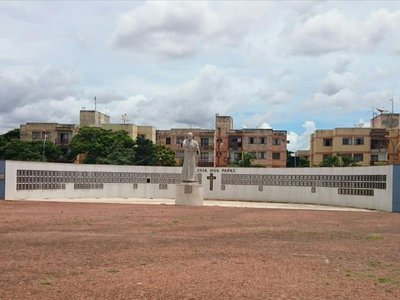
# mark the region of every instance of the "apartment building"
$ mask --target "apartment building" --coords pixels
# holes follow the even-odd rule
[[[330,130],[317,130],[311,135],[310,142],[310,166],[318,166],[326,157],[338,154],[350,157],[356,161],[360,166],[366,166],[387,163],[388,151],[387,147],[388,143],[388,131],[383,128],[365,128],[355,127],[353,128],[337,128]]]
[[[286,167],[286,155],[287,135],[286,131],[275,130],[271,129],[242,129],[238,130],[233,128],[233,118],[230,116],[222,116],[216,115],[215,124],[215,129],[205,129],[185,128],[165,130],[157,130],[156,135],[156,142],[167,146],[176,153],[177,164],[181,164],[183,160],[183,151],[181,144],[186,135],[189,131],[193,133],[195,140],[199,143],[200,151],[198,166],[229,167],[235,160],[240,159],[244,152],[253,154],[255,158],[253,164],[265,167]]]
[[[385,129],[389,133],[386,135],[387,141],[388,163],[391,164],[400,164],[400,154],[399,156],[400,148],[400,114],[396,113],[382,113],[372,118],[371,123],[371,127],[374,128]]]
[[[50,141],[55,144],[60,146],[63,149],[67,149],[73,137],[79,130],[79,126],[72,124],[45,123],[44,123],[27,123],[20,126],[20,140],[25,141],[43,141],[46,137],[46,140]]]
[[[109,116],[100,112],[92,110],[80,110],[80,127],[88,126],[91,127],[99,127],[107,130],[116,131],[122,130],[126,131],[131,138],[135,139],[139,136],[150,140],[156,143],[156,131],[155,127],[151,126],[145,126],[137,125],[130,123],[111,123]]]

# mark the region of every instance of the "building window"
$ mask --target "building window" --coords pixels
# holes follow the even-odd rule
[[[184,159],[184,151],[176,151],[176,158],[182,159],[183,157]]]
[[[278,152],[273,152],[272,155],[272,159],[275,160],[280,160],[280,153]]]
[[[58,143],[64,145],[68,145],[70,141],[69,140],[69,134],[67,133],[60,133],[59,136]]]
[[[333,142],[334,141],[330,138],[328,139],[323,139],[323,145],[326,147],[332,146]]]
[[[371,161],[373,162],[377,162],[378,160],[378,155],[371,155]]]
[[[357,145],[364,145],[364,138],[362,137],[358,137],[356,138],[355,139],[354,144]]]
[[[236,160],[240,160],[242,158],[242,154],[240,152],[236,152],[235,154],[234,152],[234,159]]]
[[[255,138],[253,137],[249,137],[249,144],[254,144],[255,142]]]
[[[139,138],[146,139],[146,135],[144,134],[139,134],[138,136]]]
[[[209,153],[207,152],[201,152],[200,156],[201,160],[201,161],[206,162],[209,160]]]
[[[280,145],[281,143],[281,139],[278,139],[274,138],[273,141],[273,145]]]
[[[258,152],[258,154],[257,158],[262,160],[265,159],[266,154],[265,156],[266,153],[264,152]]]
[[[171,139],[172,138],[168,137],[166,139],[166,144],[169,145],[171,144]]]
[[[229,146],[232,147],[242,147],[242,139],[239,137],[233,137],[229,139],[230,143],[229,141]]]
[[[363,158],[363,154],[361,153],[355,153],[353,157],[354,161],[359,162],[363,161],[364,160]]]
[[[42,139],[42,132],[38,131],[33,131],[32,134],[32,138],[33,140],[38,139]]]
[[[346,138],[348,137],[342,139],[342,144],[345,145],[352,145],[352,138]]]
[[[208,147],[209,145],[209,138],[201,138],[201,147]]]
[[[260,140],[260,144],[266,144],[266,138],[265,137],[261,137]]]
[[[182,144],[184,140],[184,137],[182,136],[177,136],[176,139],[176,144]]]
[[[323,161],[327,160],[331,155],[324,154],[323,157]]]

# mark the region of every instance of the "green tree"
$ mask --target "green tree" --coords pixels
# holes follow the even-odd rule
[[[20,136],[20,130],[18,129],[14,129],[4,134],[0,135],[0,159],[4,159],[3,157],[4,151],[4,147],[12,140],[19,140]]]
[[[43,142],[39,141],[31,142],[16,140],[10,140],[2,149],[1,153],[2,159],[9,160],[34,161],[43,161]],[[55,161],[61,156],[61,151],[59,147],[51,142],[46,141],[45,150],[45,161]]]
[[[310,166],[310,162],[309,159],[308,159],[304,157],[298,157],[297,166],[300,167],[308,167]]]
[[[347,167],[356,166],[358,165],[356,161],[354,161],[354,159],[349,156],[338,154],[334,154],[336,155],[329,156],[324,159],[323,162],[320,163],[320,167]]]
[[[286,152],[287,154],[287,159],[286,166],[289,167],[309,167],[310,165],[310,163],[308,159],[300,156],[292,156],[292,153],[296,153],[295,152],[287,150]]]
[[[135,141],[124,131],[113,131],[95,127],[82,127],[77,135],[75,135],[71,142],[68,157],[71,160],[76,159],[78,155],[84,155],[83,163],[88,164],[105,164],[128,165],[134,164],[135,160]]]
[[[252,162],[254,159],[255,161],[255,157],[253,154],[245,152],[242,152],[241,157],[241,158],[235,160],[232,164],[233,167],[253,167]]]
[[[20,139],[20,129],[13,129],[2,135],[0,136],[3,137],[5,141],[18,140]]]
[[[156,159],[155,160],[156,165],[161,166],[174,166],[176,165],[175,156],[175,152],[171,150],[171,149],[164,145],[156,144],[155,147],[155,155]]]
[[[135,159],[134,164],[137,165],[156,165],[156,150],[154,145],[152,141],[139,136],[136,140],[135,153]]]

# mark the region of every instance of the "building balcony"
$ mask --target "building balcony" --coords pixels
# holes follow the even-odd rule
[[[70,140],[68,139],[56,139],[55,142],[55,144],[63,146],[68,146],[70,144]]]
[[[242,146],[242,142],[230,142],[229,145],[229,147],[234,148],[241,148]]]

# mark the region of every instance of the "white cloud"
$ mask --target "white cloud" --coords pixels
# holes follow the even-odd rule
[[[385,9],[381,9],[371,12],[367,19],[359,20],[350,17],[337,9],[323,12],[309,17],[303,22],[296,25],[293,29],[290,35],[291,45],[291,51],[293,54],[312,55],[319,55],[339,51],[370,51],[374,49],[387,37],[399,31],[400,17],[400,11],[391,12]]]
[[[316,125],[314,121],[305,121],[302,126],[305,130],[300,134],[298,134],[292,131],[291,130],[288,134],[288,139],[290,142],[287,147],[289,151],[305,150],[309,149],[310,145],[310,136],[316,129]]]
[[[333,71],[329,72],[327,76],[322,82],[322,86],[321,88],[323,93],[330,96],[335,94],[339,92],[344,89],[349,89],[354,90],[356,89],[358,84],[358,80],[356,76],[349,72],[341,73],[331,72]]]
[[[354,32],[356,31],[355,24],[347,19],[337,10],[334,10],[315,15],[309,18],[303,23],[296,26],[293,31],[291,38],[293,42],[293,51],[296,53],[308,55],[317,55],[333,51],[343,50],[349,47],[354,37]]]
[[[140,101],[134,111],[135,117],[138,123],[152,122],[156,122],[162,127],[167,128],[173,126],[213,126],[215,113],[226,114],[231,114],[236,111],[238,107],[242,107],[245,100],[248,105],[257,100],[251,93],[260,88],[260,81],[245,78],[227,73],[212,65],[205,65],[195,77],[173,88],[168,92],[149,98],[145,101]]]
[[[110,41],[112,46],[130,51],[137,51],[148,52],[168,57],[180,57],[195,53],[210,47],[211,43],[217,42],[226,45],[238,45],[245,33],[249,31],[250,27],[255,26],[256,19],[261,17],[264,10],[262,4],[229,6],[214,3],[212,8],[208,2],[146,2],[122,15],[119,19]],[[247,17],[246,13],[253,16],[251,20]]]
[[[323,112],[328,115],[334,113],[338,110],[344,112],[350,112],[360,108],[356,104],[357,96],[355,92],[351,90],[345,88],[331,95],[319,92],[313,95],[311,99],[305,101],[304,104],[305,108],[317,113]]]
[[[272,126],[269,124],[265,122],[264,122],[258,127],[261,129],[272,129]]]

